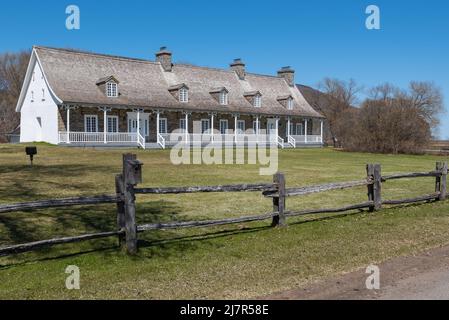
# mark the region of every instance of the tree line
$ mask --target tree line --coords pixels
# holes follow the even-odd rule
[[[16,53],[8,53],[0,54],[0,142],[6,142],[6,135],[16,129],[20,122],[19,114],[14,111],[18,100],[27,68],[30,57],[30,51],[23,51]]]
[[[344,81],[337,79],[326,78],[319,85],[320,91],[314,90],[310,96],[312,105],[327,117],[326,129],[327,137],[335,147],[339,147],[349,151],[355,151],[381,153],[410,153],[414,154],[423,153],[440,123],[440,117],[444,110],[443,95],[440,88],[431,82],[410,81],[407,89],[403,89],[388,83],[371,88],[367,90],[357,84],[354,80]],[[367,96],[360,102],[359,97],[362,92]]]

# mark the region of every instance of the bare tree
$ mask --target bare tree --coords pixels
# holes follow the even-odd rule
[[[430,139],[430,126],[420,114],[418,109],[413,106],[411,100],[397,97],[393,99],[366,100],[361,107],[357,129],[356,142],[350,149],[360,151],[386,153],[421,153]]]
[[[15,111],[15,107],[17,103],[20,93],[30,57],[30,51],[24,51],[16,53],[6,53],[0,55],[0,142],[5,140],[4,134],[12,131],[19,125],[19,116]]]
[[[412,102],[414,107],[418,109],[421,116],[423,116],[426,121],[432,129],[436,128],[440,122],[439,118],[444,109],[443,96],[441,89],[437,87],[434,83],[430,82],[423,82],[411,81],[409,87],[409,98]]]
[[[324,97],[317,99],[315,107],[326,116],[329,126],[329,130],[335,147],[339,146],[343,146],[349,142],[351,132],[350,126],[357,111],[358,110],[353,107],[358,103],[357,96],[362,89],[354,80],[344,81],[337,79],[325,78],[319,86],[320,90],[324,93]]]
[[[421,153],[429,142],[431,138],[431,128],[438,123],[438,117],[442,109],[442,94],[433,84],[412,82],[408,91],[402,90],[388,83],[380,85],[370,90],[370,97],[363,102],[357,122],[353,130],[357,131],[355,142],[347,149],[360,151],[389,153]]]
[[[336,79],[324,79],[320,86],[323,93],[312,100],[315,108],[325,114],[329,123],[329,127],[335,146],[339,146],[345,149],[355,151],[390,153],[421,153],[427,146],[435,129],[439,123],[439,118],[443,110],[443,96],[440,89],[434,84],[429,82],[410,82],[409,87],[405,90],[388,83],[382,84],[368,90],[368,98],[363,101],[360,108],[353,107],[358,103],[357,96],[361,89],[353,80],[347,82]]]

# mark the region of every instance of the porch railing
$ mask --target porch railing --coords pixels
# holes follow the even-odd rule
[[[238,146],[247,145],[265,144],[274,143],[283,148],[285,140],[274,134],[257,134],[240,133],[236,135],[233,133],[231,134],[213,134],[215,144],[230,145],[234,144]],[[60,131],[59,134],[59,143],[72,143],[95,144],[101,144],[105,143],[105,136],[103,132],[71,132],[69,133]],[[145,148],[146,138],[140,134],[123,132],[119,133],[106,133],[106,143],[115,144],[137,145]],[[287,137],[287,142],[295,148],[297,143],[308,144],[315,144],[322,143],[321,135],[307,135],[307,142],[305,135],[291,135]],[[171,146],[181,141],[186,141],[186,134],[173,135],[167,134],[159,134],[157,137],[157,144],[162,148],[166,148],[167,145]],[[188,134],[187,139],[188,143],[206,144],[212,141],[212,134]]]
[[[59,132],[59,143],[95,143],[97,144],[105,142],[105,136],[103,132],[97,132],[93,133],[89,132]],[[106,143],[137,143],[137,133],[106,133]]]
[[[164,136],[163,137],[160,133],[158,134],[157,135],[157,142],[159,146],[163,149],[165,149],[166,143]]]
[[[215,144],[231,145],[238,144],[236,145],[250,144],[275,143],[281,145],[285,140],[275,135],[266,135],[262,134],[258,135],[254,134],[239,134],[235,135],[234,133],[222,134],[189,134],[181,133],[172,135],[168,134],[161,134],[161,137],[165,139],[165,145],[172,145],[176,144],[180,142],[186,142],[186,135],[187,137],[187,142],[195,144],[205,144],[212,143],[212,138]]]
[[[296,147],[296,141],[294,137],[290,135],[288,137],[288,142],[292,147]]]
[[[322,135],[310,135],[304,136],[306,135],[293,135],[291,136],[296,142],[301,143],[313,144],[316,143],[322,143],[321,136]],[[307,136],[307,141],[306,139]]]
[[[144,149],[145,149],[145,145],[146,141],[144,137],[139,133],[141,132],[138,132],[137,135],[137,142],[140,147]]]
[[[136,142],[137,138],[137,134],[135,133],[107,133],[107,142],[121,143],[122,142],[130,142],[128,143]]]
[[[283,150],[284,146],[284,139],[278,136],[277,137],[277,142],[278,146],[280,146]]]

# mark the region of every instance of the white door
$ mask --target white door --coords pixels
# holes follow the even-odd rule
[[[268,134],[273,135],[277,135],[276,120],[277,119],[267,119],[267,128]]]
[[[140,113],[139,118],[140,126],[140,134],[144,137],[150,136],[149,135],[149,114],[147,113]],[[129,112],[131,113],[128,113],[128,132],[132,133],[136,133],[138,128],[137,121],[137,113],[133,112]]]

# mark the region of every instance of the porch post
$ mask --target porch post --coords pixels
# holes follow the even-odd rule
[[[321,143],[323,143],[323,121],[321,118],[320,122],[321,132],[320,130],[321,139]]]
[[[185,142],[187,143],[189,140],[189,134],[188,123],[189,115],[186,111],[185,116]]]
[[[137,132],[136,136],[137,138],[137,142],[139,142],[140,126],[140,109],[137,109]]]
[[[307,117],[304,121],[305,123],[305,127],[304,125],[305,131],[305,142],[307,145],[307,141],[308,127],[308,120]]]
[[[290,130],[291,122],[291,118],[289,117],[287,117],[287,139],[291,134]]]
[[[104,127],[103,130],[104,140],[104,144],[108,143],[107,142],[107,108],[103,108],[104,118],[104,125],[103,123]]]
[[[156,112],[156,120],[157,122],[156,124],[157,142],[159,142],[160,126],[160,112],[158,109]]]
[[[260,130],[259,125],[259,116],[256,116],[256,134],[258,137],[259,133],[259,128]]]
[[[279,128],[279,118],[275,118],[276,130],[276,140],[279,135],[279,130],[278,132]]]
[[[214,140],[214,113],[209,114],[211,115],[211,142],[215,141]]]
[[[236,145],[237,143],[237,138],[238,122],[238,115],[236,114],[234,114],[234,141]]]
[[[256,140],[258,144],[259,141],[259,117],[257,114],[256,119]]]
[[[70,106],[67,106],[66,109],[67,115],[66,134],[67,134],[66,139],[67,143],[70,144],[70,108],[71,110]]]

